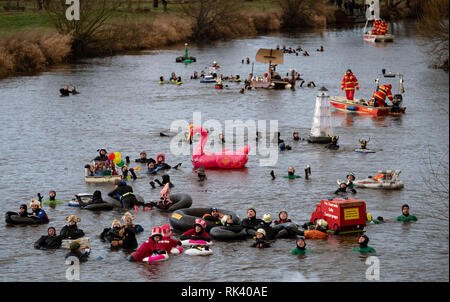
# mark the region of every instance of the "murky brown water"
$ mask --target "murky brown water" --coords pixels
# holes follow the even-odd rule
[[[183,163],[181,170],[168,172],[176,186],[172,192],[187,192],[192,195],[195,207],[214,205],[232,210],[243,216],[248,205],[256,206],[258,216],[269,212],[275,217],[281,209],[287,209],[292,219],[301,224],[308,220],[318,201],[333,196],[337,178],[344,178],[347,171],[354,171],[359,178],[375,174],[378,169],[401,169],[405,187],[402,191],[387,192],[359,189],[356,197],[366,201],[368,210],[375,216],[382,216],[389,221],[381,225],[369,226],[367,232],[380,260],[381,281],[448,281],[448,203],[431,194],[423,184],[424,162],[429,149],[435,154],[448,152],[449,125],[448,112],[449,96],[448,73],[427,68],[426,58],[420,50],[412,26],[397,24],[395,28],[396,42],[385,45],[374,45],[363,42],[360,29],[345,29],[289,35],[276,35],[237,40],[190,48],[191,54],[199,58],[197,63],[186,66],[174,62],[175,57],[183,53],[181,48],[90,60],[75,65],[62,67],[38,76],[0,80],[0,98],[2,113],[0,117],[1,167],[2,172],[0,213],[15,210],[39,191],[47,196],[49,189],[55,189],[59,200],[70,200],[75,193],[95,191],[99,186],[105,194],[111,187],[85,184],[83,165],[96,155],[96,150],[101,147],[137,158],[143,149],[151,156],[165,151],[169,164]],[[271,249],[257,250],[249,247],[251,242],[218,243],[213,246],[214,255],[204,258],[179,255],[166,262],[148,265],[126,262],[124,252],[112,252],[97,237],[101,230],[121,215],[117,210],[99,214],[59,205],[54,209],[46,208],[52,224],[59,230],[70,213],[82,216],[80,226],[92,240],[91,260],[82,265],[81,281],[303,281],[365,281],[366,257],[351,251],[357,236],[333,236],[327,241],[308,241],[308,247],[314,252],[301,259],[288,253],[295,244],[292,240],[277,240]],[[230,84],[230,89],[219,91],[208,85],[187,79],[195,71],[200,71],[214,60],[220,62],[224,74],[239,74],[244,78],[251,70],[251,65],[241,65],[241,59],[255,54],[259,47],[273,47],[277,44],[291,46],[301,45],[310,52],[310,57],[285,55],[285,64],[278,69],[285,73],[292,67],[320,86],[326,86],[332,95],[338,93],[343,72],[350,67],[359,79],[361,90],[356,94],[365,98],[371,93],[375,76],[383,68],[405,74],[405,102],[407,113],[401,117],[376,118],[333,113],[335,131],[340,137],[340,149],[336,152],[324,151],[323,146],[291,141],[292,129],[299,129],[301,138],[309,134],[317,89],[299,88],[295,92],[254,90],[239,94],[237,84]],[[159,137],[160,130],[169,128],[172,121],[179,119],[192,120],[193,111],[201,111],[203,122],[209,119],[278,120],[281,133],[294,150],[280,154],[276,167],[259,167],[259,156],[251,156],[245,171],[207,171],[208,181],[200,185],[193,174],[189,156],[175,156],[169,153],[170,138]],[[33,242],[46,232],[47,226],[6,227],[0,229],[0,275],[3,281],[65,281],[64,251],[39,251],[33,249]],[[141,244],[154,225],[167,223],[169,215],[154,211],[137,214],[136,222],[144,226],[145,232],[137,238]],[[148,176],[141,172],[132,187],[147,200],[159,197],[159,190],[150,190]],[[292,164],[301,172],[308,163],[312,168],[312,179],[289,181],[281,177]],[[420,221],[409,225],[393,222],[405,202]],[[353,152],[359,137],[371,137],[370,147],[381,151],[366,155]],[[182,86],[157,84],[161,73],[168,77],[173,70],[185,80]],[[77,85],[81,95],[60,98],[57,91],[66,83]],[[260,74],[266,70],[266,65],[257,63],[254,68]],[[268,174],[272,168],[279,177],[274,182]],[[322,44],[326,52],[314,52]]]

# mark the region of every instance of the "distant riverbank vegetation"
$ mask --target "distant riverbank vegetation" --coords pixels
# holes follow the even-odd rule
[[[170,1],[142,0],[100,0],[80,1],[80,21],[67,21],[66,16],[67,5],[64,0],[46,0],[6,1],[0,0],[0,77],[40,72],[52,65],[72,62],[80,58],[111,55],[131,50],[156,49],[183,42],[203,42],[262,34],[277,31],[294,31],[300,28],[315,27],[323,28],[336,22],[343,13],[335,1],[325,0],[175,0]],[[416,5],[417,0],[401,1]],[[398,7],[393,1],[387,1],[386,5],[393,3]]]

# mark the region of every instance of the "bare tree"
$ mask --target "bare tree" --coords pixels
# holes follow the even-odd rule
[[[431,192],[431,196],[441,201],[430,208],[429,216],[441,219],[447,217],[448,220],[449,208],[449,145],[447,144],[441,152],[431,152],[429,147],[427,158],[423,158],[423,164],[424,170],[421,174],[423,182],[427,190],[424,193],[425,197],[429,197]]]
[[[80,1],[80,20],[67,20],[66,15],[66,11],[68,7],[65,3],[65,0],[55,0],[50,2],[44,6],[50,21],[60,34],[72,34],[72,55],[76,57],[83,54],[83,51],[91,41],[107,20],[111,18],[115,10],[122,4],[122,0],[98,0]]]
[[[421,44],[429,55],[430,57],[432,66],[436,68],[441,68],[447,71],[449,70],[449,0],[424,0],[422,3],[422,12],[417,23],[417,31],[422,40]]]
[[[221,30],[225,24],[231,24],[237,20],[239,7],[237,0],[229,0],[225,1],[221,0],[196,0],[188,3],[180,4],[180,8],[184,15],[188,16],[194,20],[193,34],[192,38],[199,40],[204,40],[213,37],[217,38],[221,36]]]

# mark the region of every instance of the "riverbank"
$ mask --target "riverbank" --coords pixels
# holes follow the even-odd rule
[[[165,12],[160,4],[158,9],[147,7],[142,7],[125,10],[121,9],[114,12],[113,16],[85,41],[80,45],[73,34],[58,34],[45,12],[30,8],[25,12],[0,12],[0,78],[24,75],[31,75],[44,71],[49,67],[56,64],[73,62],[80,58],[115,55],[132,50],[147,50],[157,49],[184,42],[196,43],[203,39],[209,41],[230,39],[240,37],[257,35],[273,32],[291,31],[297,29],[286,25],[286,13],[277,2],[266,0],[241,1],[239,7],[234,7],[233,13],[227,16],[216,15],[216,23],[205,22],[201,24],[194,14],[186,14],[182,5],[169,5]],[[325,28],[342,22],[342,12],[335,6],[325,1],[305,1],[297,17],[300,21],[297,25],[302,28]]]

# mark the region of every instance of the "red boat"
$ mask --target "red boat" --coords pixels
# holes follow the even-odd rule
[[[384,69],[382,74],[378,75],[375,81],[375,90],[379,85],[380,79],[387,81],[390,79],[395,79],[399,82],[395,85],[395,93],[393,97],[392,106],[377,107],[373,106],[373,100],[366,101],[362,99],[355,99],[352,101],[347,100],[347,98],[343,96],[330,96],[330,103],[335,109],[346,112],[352,112],[360,114],[367,114],[375,116],[396,115],[401,115],[405,113],[407,107],[400,107],[403,100],[404,87],[402,82],[404,82],[403,75],[398,73],[396,74],[390,73],[392,72],[386,73]]]
[[[330,99],[330,103],[335,109],[346,112],[352,112],[360,114],[367,114],[375,116],[382,116],[390,114],[396,115],[400,115],[406,112],[406,107],[400,107],[400,112],[392,112],[393,106],[379,107],[371,106],[367,104],[364,100],[356,99],[352,102],[347,100],[346,97],[340,96],[331,96]]]

